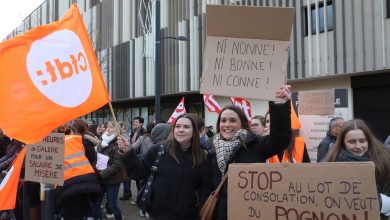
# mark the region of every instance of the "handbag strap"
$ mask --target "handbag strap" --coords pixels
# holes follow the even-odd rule
[[[215,194],[218,194],[220,190],[225,182],[228,176],[228,175],[227,171],[222,177],[222,178],[218,186],[215,191]]]
[[[164,153],[164,146],[162,145],[161,144],[154,164],[151,168],[150,176],[148,178],[146,183],[145,188],[142,194],[141,200],[144,202],[145,202],[148,195],[150,191],[151,186],[154,180],[154,178],[156,174],[158,169],[157,167],[160,161],[162,156]]]

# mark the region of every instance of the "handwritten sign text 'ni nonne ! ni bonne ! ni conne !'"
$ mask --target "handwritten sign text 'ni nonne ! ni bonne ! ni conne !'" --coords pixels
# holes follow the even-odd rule
[[[260,7],[207,5],[207,32],[204,56],[204,64],[200,91],[204,94],[209,94],[260,99],[267,100],[275,100],[275,93],[279,87],[285,83],[286,79],[289,42],[291,33],[292,21],[294,10],[290,8],[270,8]]]

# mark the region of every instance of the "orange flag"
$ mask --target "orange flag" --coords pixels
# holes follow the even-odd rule
[[[11,167],[8,171],[7,174],[2,181],[0,185],[0,210],[11,210],[15,208],[16,201],[16,197],[20,173],[25,155],[26,151],[26,147],[23,147],[22,149],[14,161]]]
[[[75,3],[61,20],[44,26],[40,26],[22,35],[4,42],[0,44],[0,96],[2,100],[0,108],[0,127],[8,136],[29,144],[38,142],[58,126],[97,109],[101,107],[110,101],[94,52],[81,16]]]

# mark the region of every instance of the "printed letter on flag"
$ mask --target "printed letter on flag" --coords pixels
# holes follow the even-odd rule
[[[0,185],[0,210],[11,210],[15,208],[17,191],[19,179],[23,161],[26,151],[26,147],[23,147],[22,149],[14,161],[11,167],[8,171],[7,174],[2,181]]]
[[[92,45],[80,14],[76,5],[73,5],[60,21],[38,27],[22,35],[4,42],[0,44],[0,94],[2,98],[0,109],[0,126],[6,135],[29,144],[38,142],[60,125],[97,109],[109,102],[109,96],[96,59]]]
[[[221,111],[221,109],[219,105],[215,99],[216,98],[212,95],[210,95],[204,94],[203,97],[204,102],[207,108],[210,112],[215,112],[219,114]]]
[[[181,115],[185,114],[186,112],[186,110],[184,104],[184,97],[183,97],[180,102],[171,116],[168,121],[168,124],[172,124],[171,125],[175,123],[176,119]]]
[[[247,100],[243,98],[230,97],[232,104],[242,109],[242,110],[245,114],[247,116],[249,123],[251,120],[251,111],[250,102]]]

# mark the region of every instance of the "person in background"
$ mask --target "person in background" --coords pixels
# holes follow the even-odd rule
[[[258,115],[257,115],[253,117],[252,116],[251,125],[252,132],[258,135],[262,136],[265,130],[265,117]]]
[[[301,124],[295,111],[291,99],[290,101],[291,109],[291,113],[290,117],[291,119],[292,137],[289,145],[286,150],[279,152],[268,160],[269,163],[310,163],[310,158],[308,154],[306,146],[303,137],[301,137],[299,131],[301,127]],[[272,125],[270,120],[269,126],[273,126]]]
[[[77,132],[86,132],[87,128],[87,124],[82,120],[75,120],[70,128],[71,134],[69,135],[65,135],[64,164],[64,184],[61,186],[57,186],[55,190],[56,209],[59,210],[64,220],[82,220],[93,215],[93,204],[98,197],[101,191],[100,184],[95,174],[95,171],[86,155],[86,148],[83,144],[83,137]],[[93,145],[92,150],[94,151]]]
[[[75,131],[76,136],[77,135],[81,135],[82,137],[82,142],[85,150],[85,154],[93,168],[95,169],[96,168],[97,156],[95,149],[98,145],[100,141],[95,135],[88,131],[88,127],[85,121],[80,119],[79,119],[72,121],[72,127]]]
[[[264,136],[269,135],[270,129],[270,121],[271,121],[270,117],[270,113],[268,110],[267,112],[264,117],[265,117],[265,123],[264,130],[262,135]]]
[[[375,174],[380,207],[381,220],[386,220],[390,215],[390,149],[375,137],[371,130],[363,120],[357,119],[345,122],[339,132],[339,134],[334,146],[325,159],[328,162],[351,162],[372,161],[375,165]]]
[[[170,125],[169,125],[165,123],[158,123],[152,130],[151,135],[151,139],[154,145],[155,144],[160,144],[166,141],[169,135],[171,129]]]
[[[152,219],[159,220],[170,220],[197,219],[200,206],[207,196],[207,192],[211,191],[210,160],[206,152],[200,148],[199,137],[199,133],[196,123],[193,118],[187,114],[178,117],[174,124],[167,141],[160,144],[153,145],[143,156],[138,156],[127,140],[121,138],[118,142],[120,149],[122,153],[121,158],[122,162],[131,178],[136,179],[144,179],[148,177],[159,153],[164,152],[159,160],[157,167],[157,174],[151,184],[151,206],[148,211]]]
[[[155,126],[154,122],[149,122],[146,127],[146,131],[144,135],[138,138],[138,139],[132,146],[132,147],[138,155],[142,155],[146,153],[149,149],[153,143],[151,138],[151,134],[152,130]],[[143,180],[136,180],[136,184],[138,193],[142,187],[146,182],[146,179],[141,179]],[[149,214],[142,210],[140,210],[138,214],[142,217],[149,216],[147,215]]]
[[[269,135],[263,136],[258,136],[251,131],[247,117],[241,109],[233,105],[223,108],[217,119],[217,131],[212,140],[212,146],[208,148],[212,158],[211,164],[212,180],[214,190],[218,186],[221,181],[222,177],[228,170],[230,163],[253,163],[266,162],[266,160],[279,152],[283,151],[289,144],[291,139],[291,130],[290,107],[289,101],[291,98],[290,86],[284,85],[276,92],[275,97],[280,102],[269,102],[270,113],[270,117],[273,123]],[[223,220],[227,219],[227,200],[228,196],[227,188],[228,188],[226,181],[219,192],[219,197],[215,212],[215,219]]]
[[[206,128],[206,132],[205,133],[209,139],[213,137],[214,135],[214,130],[213,126],[207,126]]]
[[[328,152],[333,146],[339,134],[340,130],[344,123],[344,119],[341,117],[335,117],[330,120],[329,124],[329,128],[326,134],[326,136],[320,143],[318,147],[317,156],[317,162],[319,162],[323,160],[326,156]]]
[[[138,116],[133,118],[132,125],[132,130],[129,137],[130,144],[135,144],[139,137],[140,137],[144,135],[146,131],[144,127],[143,129],[144,118]],[[131,186],[131,180],[130,178],[126,176],[125,171],[122,171],[123,179],[123,196],[119,199],[122,200],[128,200],[132,197]],[[137,204],[133,201],[130,203],[134,205]]]
[[[193,117],[197,124],[199,132],[200,140],[200,144],[202,145],[210,138],[206,135],[204,119],[201,116],[193,114],[187,114],[192,117]]]
[[[99,125],[96,130],[96,135],[94,136],[97,136],[100,140],[101,138],[101,137],[105,131],[106,129],[106,123],[103,123]]]
[[[98,158],[98,163],[104,161],[103,166],[97,166],[97,176],[100,181],[102,188],[102,192],[96,204],[95,209],[96,214],[95,219],[102,219],[102,211],[101,206],[104,195],[106,193],[109,210],[113,212],[116,220],[122,219],[121,211],[118,206],[117,201],[120,184],[122,180],[121,170],[122,166],[119,156],[118,149],[117,139],[121,134],[121,130],[119,124],[110,120],[107,124],[106,130],[102,136],[102,140],[97,148]],[[103,160],[99,158],[106,158],[107,160]]]

